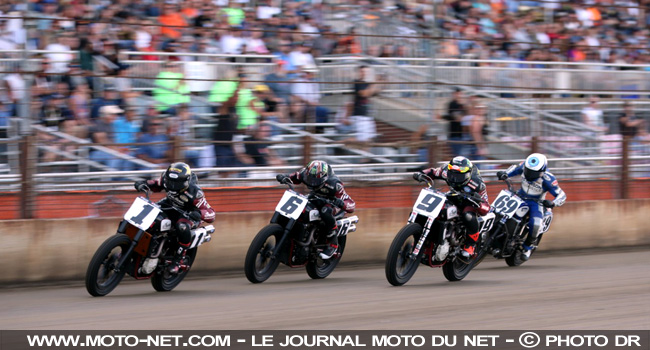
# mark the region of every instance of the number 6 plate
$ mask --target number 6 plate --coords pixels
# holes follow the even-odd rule
[[[306,206],[308,201],[306,197],[299,194],[290,190],[286,190],[284,194],[277,206],[275,210],[284,216],[292,219],[297,220],[303,211]]]
[[[436,218],[439,214],[443,207],[446,200],[445,196],[439,193],[432,191],[428,189],[423,189],[420,193],[418,198],[412,210],[418,214],[423,215],[429,217]]]
[[[140,229],[145,230],[149,229],[157,216],[161,211],[160,209],[149,202],[140,197],[137,197],[129,209],[124,215],[124,219],[136,227]]]

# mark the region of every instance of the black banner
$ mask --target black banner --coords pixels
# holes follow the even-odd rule
[[[650,350],[650,331],[415,331],[411,332],[399,331],[205,331],[190,331],[184,330],[170,331],[0,331],[0,350],[80,349],[113,349],[152,350],[168,349],[199,350],[224,348],[242,350],[265,349],[463,349],[510,349],[515,350],[538,349],[635,349]]]

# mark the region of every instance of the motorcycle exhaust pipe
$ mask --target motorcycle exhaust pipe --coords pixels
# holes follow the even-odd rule
[[[352,224],[351,224],[348,230],[348,233],[353,232],[355,232],[357,228],[356,225]]]

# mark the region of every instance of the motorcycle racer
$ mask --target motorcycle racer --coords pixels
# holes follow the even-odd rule
[[[355,209],[355,202],[345,191],[343,184],[331,168],[325,161],[315,160],[302,169],[289,175],[282,174],[276,175],[276,180],[281,183],[288,179],[294,184],[304,183],[309,188],[312,193],[330,200],[332,203],[326,203],[314,196],[311,200],[320,210],[324,232],[329,232],[328,237],[328,247],[320,253],[320,257],[325,260],[329,259],[338,251],[338,238],[336,234],[337,226],[335,217],[344,213],[353,213]]]
[[[517,193],[528,205],[530,212],[530,217],[528,225],[529,233],[523,245],[523,249],[522,260],[527,261],[530,256],[539,232],[544,214],[544,207],[552,208],[556,206],[558,207],[564,204],[567,198],[565,192],[560,188],[557,180],[553,174],[547,171],[548,163],[546,156],[539,153],[533,153],[528,156],[525,161],[517,165],[513,165],[506,170],[497,172],[497,176],[499,180],[504,180],[511,177],[523,174],[521,188]],[[555,197],[553,201],[545,199],[547,191]]]
[[[190,166],[182,162],[178,162],[170,165],[158,180],[146,180],[136,181],[134,186],[137,191],[143,191],[148,187],[151,191],[156,192],[166,191],[166,197],[158,202],[164,207],[169,207],[173,206],[183,212],[189,214],[185,216],[176,211],[171,211],[167,212],[169,218],[175,222],[175,226],[180,247],[175,260],[170,267],[169,273],[179,273],[180,263],[185,255],[191,243],[191,230],[199,226],[202,221],[210,223],[215,220],[215,212],[208,203],[203,192],[197,183],[197,176],[191,172]]]
[[[467,229],[467,238],[461,254],[463,258],[468,259],[475,254],[475,248],[479,235],[479,224],[477,214],[482,216],[488,213],[490,209],[486,187],[481,177],[479,169],[472,164],[470,160],[465,157],[457,156],[452,159],[449,163],[439,168],[424,169],[421,173],[414,173],[413,177],[419,181],[422,174],[426,175],[433,179],[441,179],[445,180],[449,187],[467,195],[459,204],[459,208],[463,213],[462,218]]]

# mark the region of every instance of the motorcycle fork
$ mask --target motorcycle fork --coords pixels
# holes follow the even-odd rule
[[[144,234],[144,231],[140,229],[136,234],[129,247],[126,252],[120,258],[115,266],[114,271],[116,272],[120,272],[120,270],[124,264],[130,256]]]
[[[427,237],[430,232],[431,227],[434,220],[433,218],[429,217],[426,222],[423,232],[418,242],[412,252],[410,257],[411,259],[415,259],[418,255]]]
[[[280,240],[276,245],[274,251],[269,252],[270,254],[270,258],[274,260],[278,258],[279,253],[281,250],[283,245],[287,239],[289,235],[290,232],[295,224],[296,220],[292,219],[290,219],[286,225],[282,236]]]

